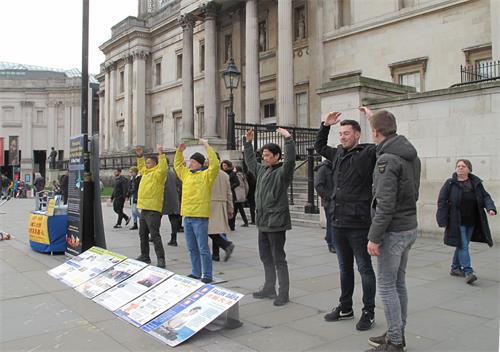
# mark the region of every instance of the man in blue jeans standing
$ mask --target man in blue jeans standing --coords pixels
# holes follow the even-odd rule
[[[369,338],[369,344],[376,347],[368,351],[386,351],[403,352],[406,346],[404,335],[407,314],[408,300],[405,277],[409,251],[417,236],[417,212],[416,203],[418,199],[420,180],[420,162],[415,148],[405,137],[396,133],[397,129],[396,121],[393,115],[385,110],[380,110],[374,114],[366,108],[361,108],[365,113],[371,126],[373,139],[377,146],[377,160],[373,175],[372,223],[369,230],[367,250],[370,255],[378,257],[378,269],[377,276],[379,293],[383,303],[387,324],[387,332],[381,336]]]
[[[371,223],[370,206],[372,195],[372,175],[376,159],[375,144],[360,144],[361,129],[359,123],[353,120],[340,120],[341,112],[330,112],[323,121],[317,135],[315,145],[316,151],[332,163],[333,173],[333,190],[330,203],[330,214],[333,225],[333,236],[340,269],[341,293],[338,306],[324,316],[325,320],[330,322],[354,318],[353,303],[352,297],[354,290],[354,257],[361,277],[363,294],[363,307],[361,316],[356,326],[356,330],[368,330],[373,326],[375,319],[374,309],[375,305],[376,281],[370,257],[366,249],[368,241],[368,232]],[[330,126],[340,123],[339,134],[340,145],[334,148],[327,145]]]

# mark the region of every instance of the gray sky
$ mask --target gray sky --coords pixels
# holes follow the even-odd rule
[[[82,12],[83,0],[0,0],[0,61],[65,69],[77,68],[81,70]],[[99,64],[104,61],[104,56],[98,47],[111,37],[111,27],[128,16],[137,16],[137,0],[89,0],[90,5],[89,26],[89,72],[95,74],[99,72]]]

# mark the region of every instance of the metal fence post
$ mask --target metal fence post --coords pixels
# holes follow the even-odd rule
[[[305,213],[314,214],[318,214],[319,210],[317,206],[315,206],[314,197],[314,148],[311,147],[307,149],[308,156],[307,154],[308,175],[308,199],[307,203],[305,207]]]

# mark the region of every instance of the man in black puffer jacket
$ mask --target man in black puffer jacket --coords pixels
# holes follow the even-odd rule
[[[331,215],[334,229],[333,233],[340,271],[341,289],[340,304],[324,317],[326,321],[336,321],[354,318],[352,297],[354,290],[354,271],[353,267],[355,258],[362,282],[364,307],[360,318],[356,326],[357,330],[368,330],[374,325],[374,318],[376,282],[371,260],[366,250],[368,242],[368,232],[371,222],[370,205],[372,197],[372,176],[376,158],[375,144],[359,144],[361,129],[359,123],[353,120],[346,120],[340,121],[341,112],[330,112],[322,123],[316,138],[315,148],[318,153],[332,162],[334,190],[331,199]],[[327,145],[330,126],[340,122],[339,139],[341,144],[335,148]]]

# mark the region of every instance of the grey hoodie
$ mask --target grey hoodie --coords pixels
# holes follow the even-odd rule
[[[387,138],[377,146],[377,162],[373,174],[372,222],[368,237],[370,241],[379,244],[383,241],[383,237],[386,232],[397,232],[410,230],[417,227],[417,209],[416,204],[419,194],[421,164],[415,148],[404,136],[396,134]]]

